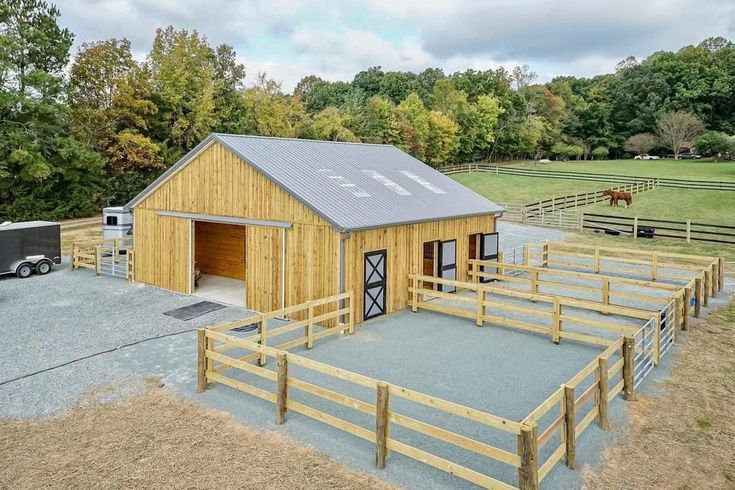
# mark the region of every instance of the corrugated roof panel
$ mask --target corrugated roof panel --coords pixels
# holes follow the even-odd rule
[[[213,134],[208,137],[127,204],[125,208],[132,208],[166,181],[213,141],[218,141],[340,230],[357,230],[502,212],[504,209],[393,146],[369,144],[239,135]]]
[[[500,212],[504,209],[393,146],[267,137],[215,134],[216,139],[341,230],[355,230]]]

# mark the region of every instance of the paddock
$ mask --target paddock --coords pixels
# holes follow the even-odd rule
[[[688,317],[696,312],[689,299],[699,304],[723,287],[720,258],[659,254],[647,261],[630,257],[630,251],[595,249],[592,254],[549,242],[523,247],[523,266],[496,260],[470,260],[472,282],[409,273],[409,311],[400,312],[382,320],[365,322],[355,337],[355,299],[352,291],[198,331],[198,392],[219,382],[274,404],[276,424],[284,424],[292,412],[314,419],[375,445],[375,466],[383,469],[390,454],[399,454],[486,488],[536,488],[561,460],[572,470],[576,464],[577,440],[595,421],[602,430],[610,430],[610,405],[634,398],[636,390],[674,344],[679,330],[688,327]],[[533,265],[535,255],[552,274],[554,266],[598,268],[599,289],[573,282],[539,280],[540,273]],[[613,293],[631,296],[637,286],[657,291],[644,299],[655,305],[634,307],[612,303]],[[521,276],[507,271],[529,273],[530,292],[506,285]],[[631,264],[620,277],[601,273],[616,262]],[[581,288],[592,290],[593,298],[583,300],[572,296]],[[624,276],[652,274],[648,281]],[[575,280],[594,281],[578,271]],[[539,290],[552,285],[554,293]]]

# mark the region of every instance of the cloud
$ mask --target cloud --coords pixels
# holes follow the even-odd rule
[[[379,64],[385,70],[422,70],[428,67],[441,67],[448,73],[469,68],[482,69],[526,64],[539,73],[542,81],[560,74],[590,76],[613,69],[616,62],[631,54],[640,58],[658,50],[675,50],[686,44],[697,43],[709,36],[735,37],[735,0],[506,0],[484,1],[462,0],[360,0],[333,2],[314,0],[65,0],[60,5],[63,23],[77,34],[77,43],[120,37],[129,38],[138,59],[142,59],[150,48],[156,28],[170,25],[198,32],[206,36],[212,45],[223,43],[232,45],[246,65],[251,80],[257,71],[267,71],[270,76],[283,82],[284,90],[291,90],[301,77],[314,73],[328,80],[351,80],[354,73]]]
[[[373,9],[410,19],[421,27],[424,49],[440,58],[456,55],[482,54],[501,60],[516,58],[554,62],[568,62],[581,57],[602,56],[614,56],[620,59],[630,54],[644,55],[662,49],[676,49],[686,44],[698,42],[707,36],[733,34],[735,25],[735,3],[731,0],[557,0],[526,0],[483,2],[467,0],[431,5],[417,2],[410,6],[397,2],[380,0],[369,3]]]

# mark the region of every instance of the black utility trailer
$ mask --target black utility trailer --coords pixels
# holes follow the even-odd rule
[[[53,265],[61,263],[60,228],[58,223],[43,221],[27,221],[29,222],[5,223],[0,224],[0,274],[15,274],[19,277],[26,278],[34,272],[41,275],[49,273]]]

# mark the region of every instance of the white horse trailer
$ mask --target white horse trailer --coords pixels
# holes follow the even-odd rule
[[[129,210],[125,210],[121,205],[114,207],[107,207],[103,209],[103,238],[106,240],[122,238],[132,238],[132,214]]]

